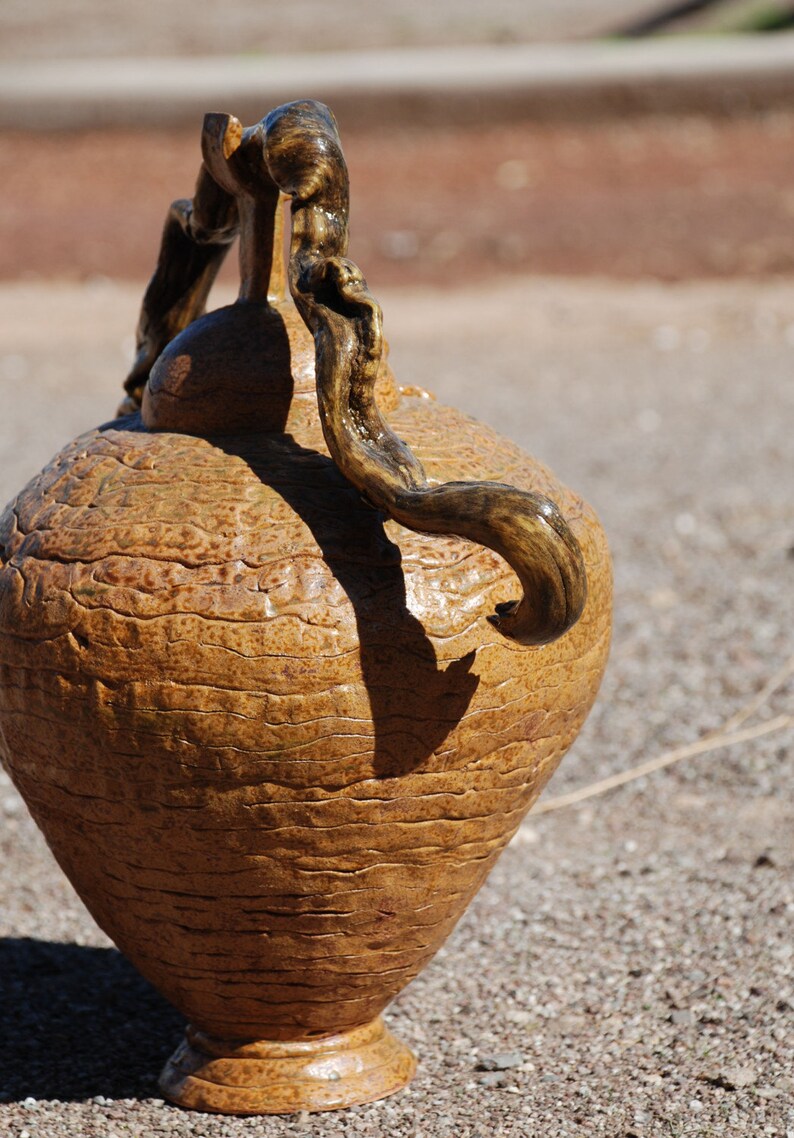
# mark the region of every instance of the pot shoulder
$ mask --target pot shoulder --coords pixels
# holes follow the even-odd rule
[[[609,643],[609,562],[602,533],[589,509],[513,445],[457,413],[406,397],[391,420],[421,456],[431,477],[507,479],[556,498],[582,544],[591,587],[584,615],[564,638],[541,648],[523,649],[499,636],[485,617],[518,586],[505,564],[491,551],[451,536],[438,538],[406,531],[367,506],[324,454],[320,434],[202,437],[143,431],[139,417],[117,421],[71,443],[20,495],[0,521],[0,753],[60,863],[98,922],[150,980],[200,1027],[228,1037],[285,1038],[354,1026],[377,1014],[439,947],[571,743],[595,698]]]
[[[295,435],[264,433],[207,438],[144,430],[137,415],[105,425],[69,444],[21,494],[2,519],[4,610],[23,600],[27,642],[34,645],[37,631],[50,645],[65,638],[112,643],[111,628],[136,629],[136,640],[158,650],[157,627],[181,623],[193,649],[212,627],[244,657],[247,640],[282,648],[292,639],[298,652],[308,655],[333,645],[349,652],[366,621],[398,640],[407,615],[419,622],[444,655],[449,641],[461,638],[466,651],[498,644],[511,658],[527,654],[504,641],[483,619],[499,599],[510,599],[518,587],[509,568],[494,552],[454,536],[431,536],[410,531],[370,508],[339,472],[327,454],[318,424]],[[590,594],[585,614],[571,634],[526,659],[557,659],[581,652],[608,625],[611,590],[609,558],[604,534],[592,510],[546,468],[490,428],[421,394],[402,398],[389,421],[421,459],[431,482],[493,480],[544,494],[557,503],[583,547]],[[179,651],[168,660],[178,670]]]

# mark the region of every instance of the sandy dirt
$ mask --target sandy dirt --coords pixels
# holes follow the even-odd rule
[[[794,789],[791,756],[794,685],[790,671],[741,724],[766,733],[688,760],[567,809],[530,816],[442,953],[393,1005],[389,1023],[420,1055],[420,1070],[409,1090],[383,1103],[323,1116],[241,1120],[205,1117],[165,1105],[157,1095],[156,1072],[181,1035],[181,1020],[124,962],[89,918],[55,864],[9,783],[0,784],[0,983],[6,1042],[0,1079],[0,1133],[11,1138],[270,1138],[290,1134],[376,1138],[788,1138],[794,1130],[792,946]],[[617,572],[614,650],[600,700],[543,801],[720,730],[794,655],[794,515],[792,511],[794,287],[790,282],[618,283],[515,277],[482,288],[385,290],[380,295],[399,381],[421,384],[496,425],[542,458],[597,506],[611,540]],[[69,437],[109,416],[129,357],[140,288],[96,280],[83,284],[18,283],[0,287],[0,377],[6,413],[0,423],[0,499],[12,494]]]
[[[555,126],[532,124],[377,134],[341,130],[351,175],[351,255],[360,263],[373,287],[410,282],[457,286],[467,281],[513,273],[592,275],[670,280],[711,277],[784,275],[794,270],[794,112],[730,120],[662,119]],[[171,199],[192,194],[199,154],[199,123],[193,132],[99,132],[41,136],[0,134],[0,163],[5,175],[0,205],[0,278],[88,278],[95,275],[144,281],[153,268],[161,224]]]

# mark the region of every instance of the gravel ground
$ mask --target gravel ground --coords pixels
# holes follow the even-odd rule
[[[11,1138],[233,1137],[289,1134],[459,1138],[794,1136],[792,943],[794,782],[787,757],[792,730],[776,730],[743,745],[712,751],[579,805],[529,817],[442,953],[392,1006],[389,1023],[418,1053],[421,1067],[411,1088],[391,1099],[344,1113],[272,1119],[223,1119],[184,1112],[157,1099],[157,1069],[180,1037],[180,1019],[125,963],[84,912],[7,781],[0,795],[0,992],[7,1035],[0,1072],[0,1133]],[[598,508],[611,537],[616,567],[616,628],[611,664],[596,708],[543,801],[703,736],[733,715],[792,655],[794,544],[791,473],[794,456],[794,283],[646,284],[513,278],[489,292],[392,291],[382,296],[399,381],[420,384],[486,419],[547,461]],[[11,496],[63,441],[113,410],[130,345],[140,290],[96,281],[93,285],[0,285],[0,498]],[[754,725],[793,711],[790,679],[747,722]]]

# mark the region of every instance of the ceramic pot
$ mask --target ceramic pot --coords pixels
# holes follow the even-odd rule
[[[190,1021],[187,1037],[162,1074],[163,1093],[188,1107],[236,1114],[333,1109],[386,1096],[408,1083],[415,1059],[385,1028],[379,1013],[441,946],[575,736],[594,699],[606,659],[610,627],[610,566],[604,537],[592,510],[517,446],[416,388],[397,388],[385,360],[378,308],[346,251],[347,177],[332,115],[318,103],[283,106],[245,133],[230,116],[207,116],[195,199],[174,204],[165,227],[160,262],[145,299],[124,415],[69,443],[11,504],[0,521],[0,741],[3,759],[60,864],[98,923],[134,964]],[[223,254],[240,231],[242,291],[238,303],[203,317],[204,300]],[[291,293],[284,296],[277,221],[282,194],[292,197]]]

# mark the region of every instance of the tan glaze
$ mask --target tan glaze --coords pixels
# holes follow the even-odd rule
[[[333,1109],[389,1095],[410,1080],[414,1059],[380,1024],[380,1012],[439,949],[575,736],[595,697],[609,648],[611,579],[605,538],[591,510],[518,447],[413,388],[398,391],[385,361],[377,306],[345,253],[347,181],[332,117],[317,103],[280,108],[248,132],[227,116],[207,116],[203,165],[194,199],[171,207],[157,271],[145,297],[125,415],[75,440],[19,495],[0,520],[0,736],[3,758],[57,857],[95,918],[127,956],[191,1021],[187,1040],[163,1071],[163,1093],[188,1107],[240,1114]],[[241,300],[201,318],[211,278],[237,230],[241,233]],[[301,315],[281,291],[274,223],[280,190],[294,201],[289,281]]]
[[[346,1032],[311,1040],[246,1043],[219,1040],[189,1027],[184,1042],[172,1057],[161,1075],[160,1086],[167,1097],[189,1108],[224,1113],[284,1113],[303,1110],[326,1111],[374,1101],[400,1091],[412,1078],[416,1068],[415,1056],[387,1030],[380,1016],[365,1025]]]

